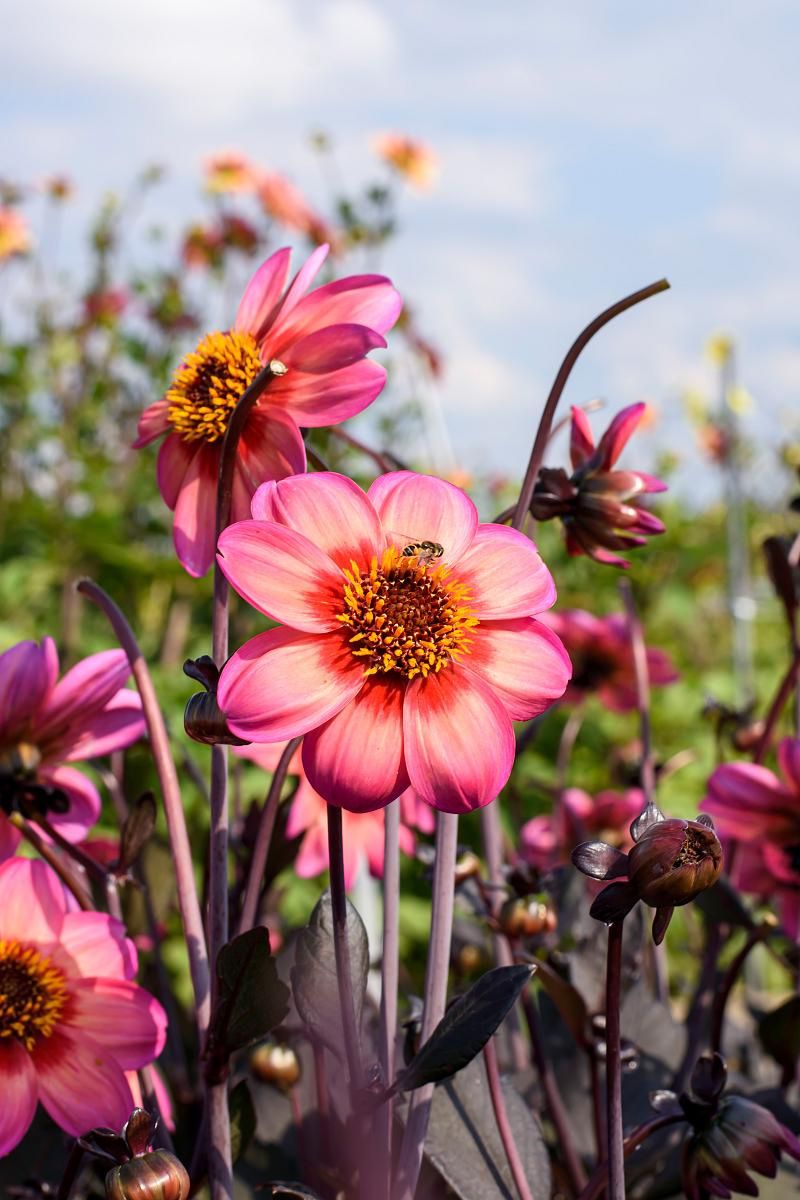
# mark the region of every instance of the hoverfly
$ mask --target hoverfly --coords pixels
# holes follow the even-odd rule
[[[428,540],[414,541],[405,546],[402,551],[402,556],[416,558],[420,564],[425,564],[442,557],[444,553],[444,549],[441,544]]]

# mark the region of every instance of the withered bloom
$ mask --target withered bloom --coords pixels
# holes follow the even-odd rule
[[[585,411],[573,406],[570,449],[572,475],[563,469],[541,468],[529,511],[538,522],[560,517],[565,528],[568,553],[573,556],[587,555],[602,563],[626,568],[631,564],[613,552],[644,546],[648,536],[665,532],[663,523],[642,505],[642,496],[666,490],[666,484],[643,472],[613,470],[614,465],[647,408],[643,402],[624,408],[614,419],[596,447]]]
[[[652,931],[656,945],[663,940],[675,906],[685,905],[717,881],[723,866],[722,848],[709,817],[702,815],[697,820],[667,819],[655,805],[649,805],[629,828],[635,845],[628,854],[603,842],[583,842],[572,854],[573,863],[585,874],[597,879],[614,881],[595,898],[590,911],[593,917],[609,924],[623,919],[640,899],[657,910]]]
[[[684,1146],[682,1171],[684,1192],[689,1200],[706,1200],[710,1196],[729,1198],[734,1192],[757,1197],[759,1190],[749,1171],[774,1179],[783,1152],[800,1161],[800,1140],[778,1121],[770,1111],[751,1100],[740,1096],[724,1094],[727,1072],[724,1061],[719,1054],[701,1056],[695,1065],[688,1093],[657,1092],[651,1097],[654,1107],[662,1114],[683,1115],[694,1131]]]

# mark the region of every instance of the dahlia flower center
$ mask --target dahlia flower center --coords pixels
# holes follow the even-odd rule
[[[37,771],[42,760],[41,750],[33,744],[23,741],[0,748],[0,810],[9,815],[16,810],[29,819],[45,818],[49,813],[65,813],[69,808],[69,796],[61,789],[55,785],[37,780]]]
[[[34,1050],[37,1039],[49,1037],[54,1031],[68,998],[65,978],[62,972],[37,950],[13,940],[0,939],[0,1038],[17,1037],[29,1051]]]
[[[173,428],[184,441],[198,441],[215,442],[224,436],[231,414],[243,394],[263,368],[257,343],[249,333],[229,331],[211,333],[202,340],[194,352],[186,356],[165,395],[168,405],[167,417]]]
[[[470,630],[479,623],[467,604],[468,592],[465,586],[449,578],[449,569],[442,565],[431,568],[430,562],[413,556],[405,556],[393,546],[383,552],[380,562],[374,556],[368,570],[362,570],[354,561],[345,572],[344,609],[338,618],[350,633],[348,639],[353,655],[364,660],[365,674],[394,673],[410,679],[438,672],[449,663],[470,652]]]
[[[684,839],[673,865],[673,869],[677,869],[683,866],[694,866],[708,859],[709,855],[708,837],[690,828],[686,832]]]

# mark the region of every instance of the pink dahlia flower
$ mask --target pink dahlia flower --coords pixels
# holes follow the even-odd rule
[[[622,614],[599,617],[581,609],[566,609],[546,614],[543,619],[565,644],[573,665],[573,674],[564,698],[566,703],[576,703],[595,693],[605,707],[616,712],[631,711],[637,706],[636,676],[628,622]],[[668,654],[661,650],[647,647],[646,652],[648,671],[651,685],[663,685],[675,682],[680,677]]]
[[[667,489],[663,482],[643,472],[613,470],[614,466],[629,439],[647,411],[647,404],[640,403],[626,407],[616,415],[596,447],[586,413],[580,408],[572,407],[570,455],[573,471],[571,477],[562,469],[544,468],[540,471],[531,505],[531,513],[537,521],[560,517],[565,527],[567,550],[570,555],[588,555],[597,561],[624,568],[631,564],[612,552],[644,545],[648,536],[665,532],[663,523],[642,505],[642,496]]]
[[[145,726],[138,694],[124,687],[131,670],[123,650],[108,650],[90,656],[72,667],[59,681],[58,653],[53,639],[46,637],[41,644],[24,640],[0,655],[0,815],[0,847],[16,843],[18,836],[4,816],[16,810],[31,818],[44,817],[67,839],[79,842],[99,817],[100,799],[94,784],[70,763],[103,756],[130,745],[142,735]]]
[[[531,719],[562,694],[570,674],[569,658],[557,637],[534,617],[555,601],[554,581],[531,542],[520,533],[497,525],[480,525],[474,503],[456,487],[438,479],[403,471],[380,476],[365,495],[350,479],[331,473],[296,477],[260,487],[253,500],[253,519],[230,526],[219,539],[219,562],[230,583],[251,605],[283,625],[256,636],[233,655],[221,673],[217,698],[233,733],[250,741],[272,742],[303,734],[303,764],[311,785],[329,802],[360,813],[382,807],[412,786],[425,802],[444,811],[465,812],[490,802],[505,784],[514,760],[513,720]]]
[[[0,1156],[9,1153],[27,1133],[39,1100],[55,1122],[71,1136],[80,1136],[95,1126],[120,1127],[130,1114],[134,1100],[124,1072],[146,1066],[158,1056],[165,1040],[166,1016],[158,1001],[132,981],[137,967],[136,953],[120,922],[103,913],[69,911],[63,887],[50,867],[39,861],[13,857],[0,866]]]
[[[233,409],[265,364],[277,359],[287,368],[285,376],[275,377],[248,416],[239,444],[234,480],[231,520],[238,521],[249,517],[251,499],[259,484],[306,471],[306,456],[300,426],[315,427],[338,423],[365,409],[384,388],[386,369],[365,357],[370,350],[387,345],[383,335],[395,323],[403,302],[387,278],[377,275],[351,276],[320,287],[306,294],[329,252],[326,244],[316,249],[285,291],[291,250],[281,248],[260,267],[246,289],[231,330],[209,334],[183,362],[165,396],[148,407],[139,419],[137,449],[166,434],[158,455],[157,474],[160,493],[174,514],[174,542],[178,558],[190,575],[203,576],[214,559],[217,482],[223,438]]]
[[[568,788],[561,792],[552,814],[534,817],[524,825],[521,831],[521,854],[524,859],[540,870],[547,870],[569,862],[572,850],[583,841],[594,837],[622,850],[629,850],[634,845],[629,833],[629,826],[642,810],[645,802],[640,789],[629,789],[623,793],[607,790],[593,796],[579,788]]]
[[[327,804],[308,782],[299,746],[289,764],[288,774],[298,780],[291,804],[286,831],[287,838],[303,837],[294,866],[296,874],[302,878],[315,878],[329,868],[327,829]],[[384,810],[379,810],[361,813],[343,812],[344,877],[346,889],[352,888],[361,866],[365,861],[373,877],[382,878],[384,865]],[[419,802],[413,790],[409,788],[401,797],[401,819],[399,839],[400,850],[411,857],[415,849],[414,827],[427,834],[434,831],[433,815],[429,807]],[[250,760],[269,772],[274,772],[285,747],[286,742],[275,744],[256,744],[232,748],[235,755]]]
[[[258,197],[266,214],[285,227],[299,232],[317,244],[330,243],[335,246],[340,237],[326,220],[315,211],[300,191],[285,177],[277,173],[266,173],[260,176],[257,192]]]
[[[765,766],[743,762],[723,764],[714,771],[708,782],[707,795],[700,807],[712,816],[721,837],[740,840],[743,850],[757,846],[760,852],[760,862],[754,862],[751,853],[738,869],[745,872],[740,882],[745,890],[768,895],[778,889],[783,891],[781,907],[788,925],[797,926],[800,903],[800,739],[786,738],[778,746],[778,759],[782,780]],[[763,880],[761,887],[756,884],[757,875]],[[767,887],[765,876],[771,879],[771,888]]]

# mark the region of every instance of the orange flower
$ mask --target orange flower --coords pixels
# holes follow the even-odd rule
[[[246,157],[238,152],[228,151],[211,156],[204,161],[206,177],[205,182],[206,190],[215,194],[238,193],[246,193],[255,191],[258,179],[258,171]]]
[[[432,149],[424,143],[401,134],[391,133],[384,133],[375,136],[372,140],[372,149],[412,185],[423,190],[430,188],[434,183],[438,173],[438,159]]]
[[[23,217],[14,209],[6,207],[0,207],[0,262],[17,255],[23,255],[31,249],[32,241],[28,227]]]

